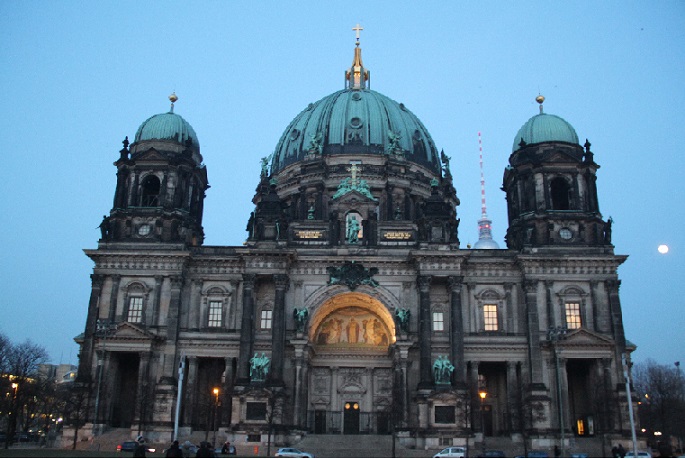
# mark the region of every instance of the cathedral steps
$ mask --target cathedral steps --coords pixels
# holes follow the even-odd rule
[[[388,435],[309,435],[294,446],[303,451],[309,452],[317,457],[331,457],[335,458],[356,457],[392,457],[392,436]]]

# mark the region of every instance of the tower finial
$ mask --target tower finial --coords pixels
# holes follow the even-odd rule
[[[543,103],[545,99],[545,97],[540,94],[535,99],[539,104],[540,114],[544,113],[543,112]]]
[[[359,41],[359,32],[364,29],[358,24],[352,28],[356,33],[356,46],[354,52],[354,59],[351,68],[345,72],[345,89],[365,89],[370,88],[369,81],[370,83],[370,72],[364,68],[362,61],[360,44]]]
[[[171,106],[170,111],[172,114],[174,110],[174,104],[178,99],[178,98],[175,93],[175,91],[168,97],[171,102]]]
[[[356,44],[357,48],[359,46],[360,32],[361,31],[364,29],[357,23],[357,25],[351,29],[356,32]]]

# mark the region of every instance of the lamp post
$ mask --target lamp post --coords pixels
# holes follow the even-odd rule
[[[216,446],[216,439],[217,435],[216,426],[216,422],[219,404],[219,395],[220,391],[218,387],[213,388],[213,393],[215,397],[215,402],[213,420],[213,441],[212,443],[215,448]]]
[[[552,345],[554,355],[557,392],[558,412],[560,435],[560,456],[565,458],[565,428],[561,381],[559,359],[557,346],[559,341],[564,338],[568,330],[566,327],[550,327],[548,331],[548,339]]]
[[[480,417],[482,436],[482,454],[485,458],[486,443],[485,445],[485,434],[484,411],[484,403],[487,393],[484,389],[479,390],[480,404]]]

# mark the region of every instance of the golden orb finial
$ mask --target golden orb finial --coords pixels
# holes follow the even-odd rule
[[[174,91],[168,98],[171,102],[171,107],[170,112],[172,112],[173,114],[174,104],[178,99],[178,98]]]
[[[539,103],[540,114],[541,113],[542,115],[543,111],[543,103],[545,99],[545,97],[540,94],[534,99]]]

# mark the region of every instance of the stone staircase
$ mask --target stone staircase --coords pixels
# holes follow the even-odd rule
[[[392,457],[392,436],[388,435],[309,435],[293,447],[312,454],[318,457],[344,458],[353,457]]]

